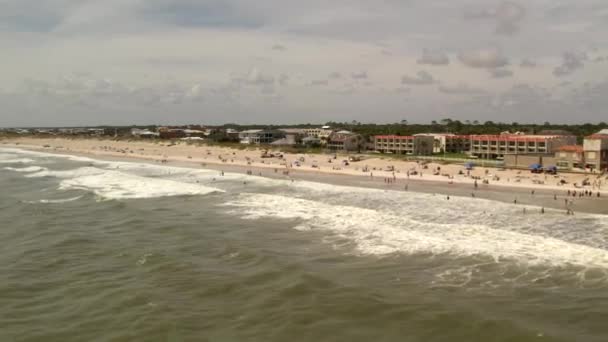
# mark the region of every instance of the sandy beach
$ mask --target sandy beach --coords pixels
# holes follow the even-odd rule
[[[118,141],[110,140],[24,137],[1,140],[0,146],[20,148],[51,153],[82,155],[102,159],[125,159],[187,167],[205,168],[228,172],[247,173],[266,177],[299,179],[335,184],[431,193],[441,196],[466,196],[534,206],[593,213],[608,214],[608,177],[596,174],[562,173],[557,175],[533,174],[526,170],[518,170],[477,167],[469,171],[457,164],[422,163],[392,159],[388,156],[364,155],[361,161],[347,163],[349,155],[294,154],[282,153],[281,157],[261,158],[263,151],[255,148],[239,149],[164,141]],[[590,185],[582,186],[585,181]]]

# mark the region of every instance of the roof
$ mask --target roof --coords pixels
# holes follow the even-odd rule
[[[374,137],[377,139],[389,139],[406,140],[413,140],[414,138],[414,136],[406,136],[388,135],[379,135]]]
[[[239,133],[251,134],[255,133],[259,133],[263,131],[259,129],[254,129],[250,130],[245,130]]]
[[[608,139],[608,129],[603,129],[598,132],[586,138],[593,139]]]
[[[282,128],[278,130],[286,133],[296,134],[303,133],[304,130],[299,128]]]
[[[340,134],[345,134],[343,135],[354,134],[351,132],[346,130],[342,130],[335,133]]]
[[[487,140],[510,141],[538,141],[542,142],[542,141],[555,139],[567,137],[571,136],[555,135],[531,135],[509,134],[502,134],[500,135],[472,135],[471,138],[473,140]]]
[[[570,152],[583,153],[584,151],[584,150],[583,146],[579,145],[566,145],[558,148],[558,151],[563,152]]]

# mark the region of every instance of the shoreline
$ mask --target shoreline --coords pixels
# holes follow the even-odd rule
[[[407,191],[434,194],[445,196],[467,197],[511,203],[517,200],[517,205],[536,207],[566,211],[565,198],[574,202],[570,207],[574,212],[578,212],[608,215],[608,196],[603,188],[601,197],[596,197],[595,191],[592,197],[567,197],[565,188],[559,190],[552,187],[514,186],[492,183],[483,185],[480,181],[477,189],[472,183],[443,181],[434,179],[415,177],[406,178],[401,174],[392,175],[387,172],[379,171],[372,177],[366,174],[358,173],[335,172],[309,168],[289,168],[280,165],[254,163],[247,165],[236,163],[223,162],[219,159],[179,158],[167,155],[166,162],[161,163],[158,159],[131,153],[121,153],[74,149],[69,148],[53,149],[40,145],[28,145],[21,142],[8,142],[4,140],[0,146],[60,155],[71,155],[109,161],[127,161],[199,169],[207,169],[219,171],[238,173],[246,173],[250,170],[254,175],[276,179],[290,179],[317,182],[327,184],[399,191]],[[205,150],[206,146],[188,146],[195,149]],[[288,176],[283,174],[286,169],[290,170]],[[100,144],[107,143],[107,141],[95,141]],[[319,160],[330,156],[318,156]],[[122,143],[128,145],[128,141]]]

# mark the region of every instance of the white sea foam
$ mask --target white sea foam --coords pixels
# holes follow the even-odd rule
[[[35,160],[28,158],[11,158],[7,159],[0,159],[0,164],[26,164],[33,163],[36,161]]]
[[[3,169],[10,171],[18,172],[23,173],[29,173],[42,171],[47,169],[46,168],[38,166],[29,166],[31,167],[18,168],[6,167]]]
[[[32,178],[50,177],[61,178],[70,178],[102,174],[108,171],[93,167],[84,167],[80,168],[71,170],[55,170],[43,169],[38,172],[26,175],[25,177]]]
[[[101,170],[104,172],[89,174],[81,174],[72,178],[68,178],[61,181],[60,186],[61,190],[76,189],[85,190],[94,192],[98,196],[109,199],[134,199],[192,195],[203,195],[215,192],[222,192],[222,190],[205,186],[157,178],[144,177],[116,171]]]
[[[33,204],[39,204],[37,203],[44,204],[59,204],[73,202],[78,200],[82,198],[84,196],[78,196],[69,198],[61,199],[43,199],[36,201],[25,201],[26,203]]]
[[[608,268],[608,251],[604,249],[544,236],[523,233],[492,225],[488,222],[483,224],[472,222],[438,223],[430,220],[422,221],[413,219],[405,211],[402,216],[377,210],[343,205],[333,205],[320,202],[275,195],[255,194],[241,194],[238,198],[226,205],[239,208],[233,212],[251,220],[264,217],[290,219],[299,221],[298,229],[306,228],[325,231],[334,237],[351,241],[362,254],[383,255],[393,253],[419,253],[450,254],[464,256],[486,255],[498,260],[505,258],[533,264],[572,264]]]

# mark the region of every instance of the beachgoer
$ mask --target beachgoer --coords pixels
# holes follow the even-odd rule
[[[545,212],[545,210],[543,206],[541,209],[541,214],[544,214]]]

